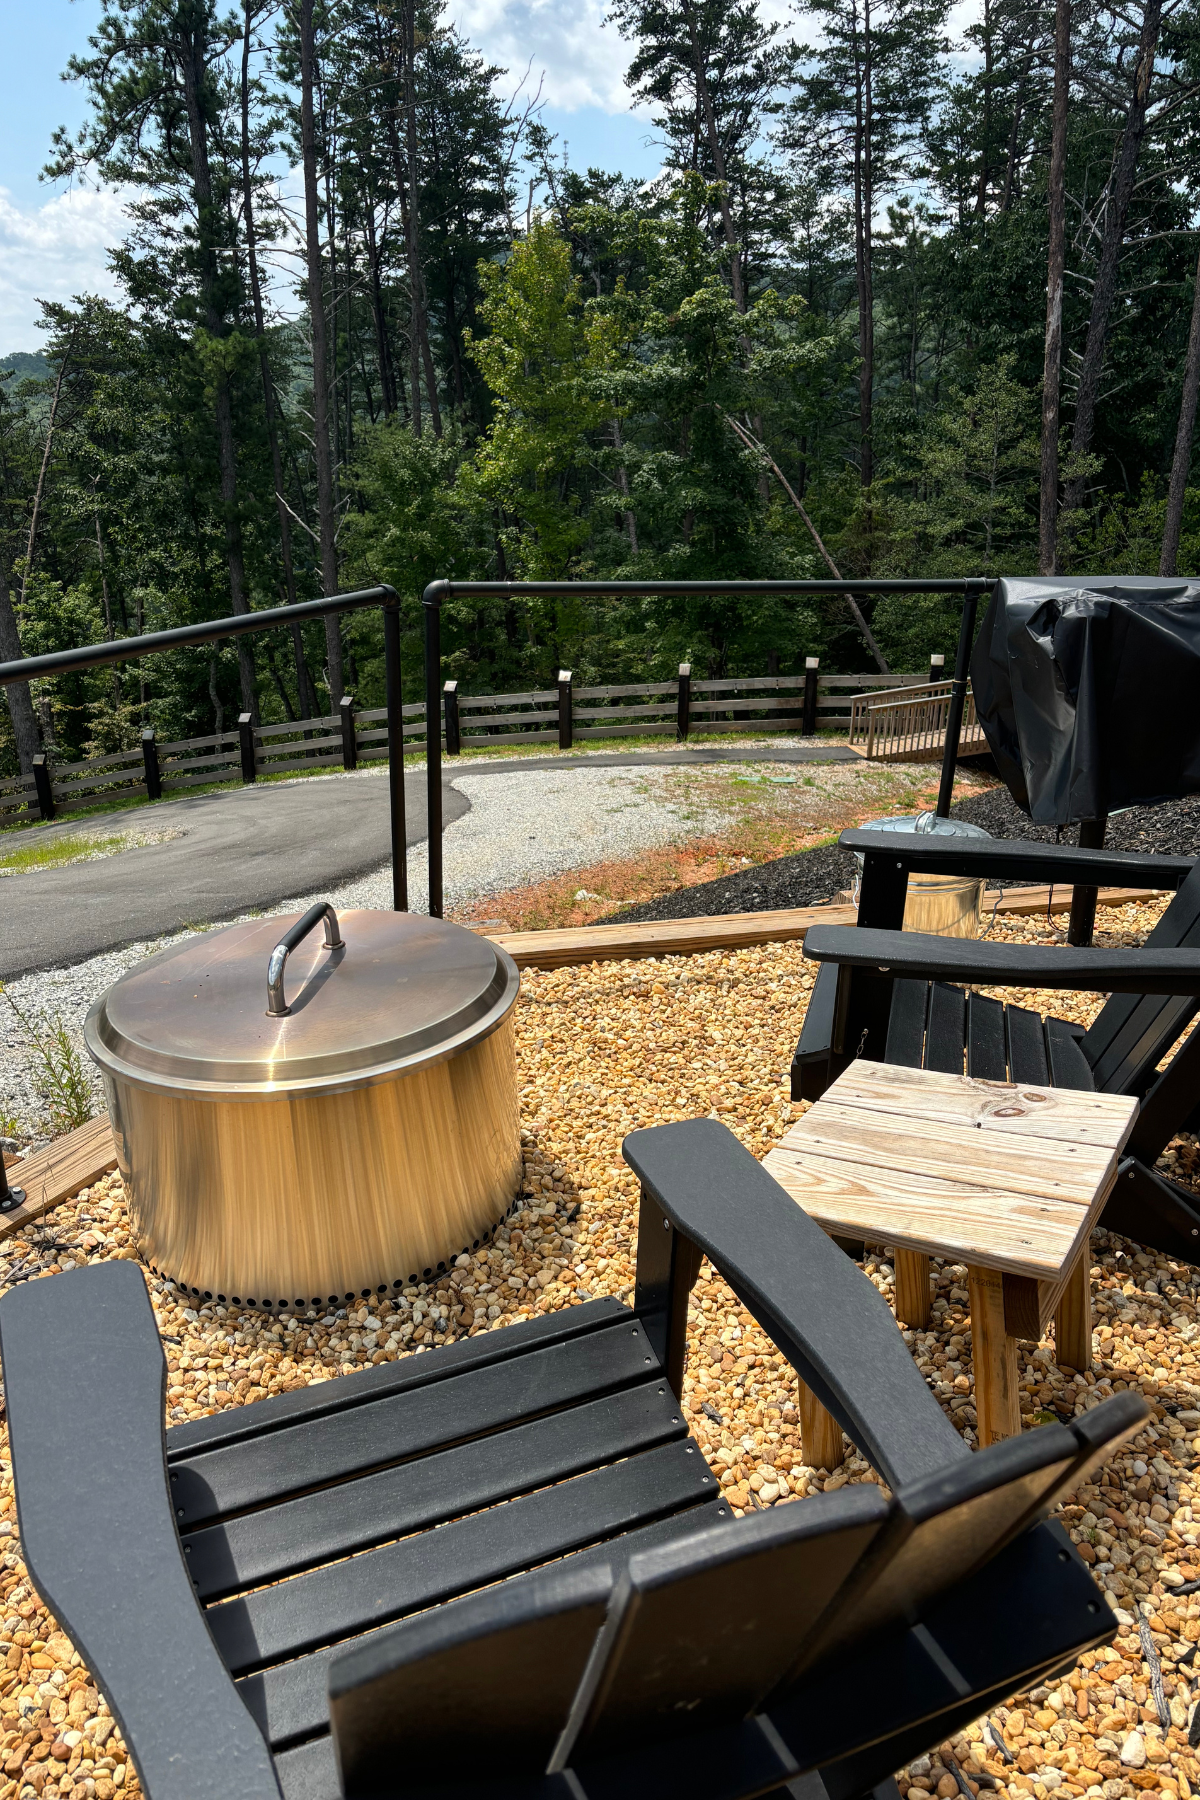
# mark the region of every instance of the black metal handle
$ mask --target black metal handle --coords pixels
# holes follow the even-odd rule
[[[285,1001],[283,981],[288,954],[321,922],[325,922],[325,947],[330,950],[343,947],[337,916],[331,903],[323,900],[311,907],[285,934],[272,951],[268,966],[268,1016],[287,1016],[291,1010]]]

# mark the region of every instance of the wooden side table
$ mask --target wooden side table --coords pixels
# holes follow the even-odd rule
[[[1016,1340],[1039,1340],[1053,1315],[1059,1363],[1081,1371],[1091,1363],[1089,1240],[1115,1178],[1119,1154],[1133,1127],[1139,1104],[1131,1098],[987,1081],[860,1060],[851,1065],[765,1159],[765,1166],[808,1213],[830,1232],[894,1247],[896,1317],[913,1328],[929,1324],[931,1253],[968,1265],[978,1442],[982,1446],[1020,1431]],[[841,1459],[841,1433],[811,1395],[802,1395],[802,1430],[811,1429],[814,1446]]]

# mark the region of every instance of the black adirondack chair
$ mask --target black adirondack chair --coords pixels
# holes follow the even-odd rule
[[[658,1800],[677,1793],[713,1800],[774,1793],[824,1800],[895,1791],[890,1772],[1005,1696],[1114,1634],[1113,1614],[1048,1511],[1140,1424],[1148,1409],[1132,1394],[972,1456],[929,1394],[880,1295],[720,1124],[697,1120],[633,1134],[624,1150],[643,1187],[635,1307],[600,1301],[163,1432],[165,1366],[142,1276],[130,1263],[100,1265],[16,1287],[0,1303],[0,1338],[23,1549],[31,1577],[92,1670],[123,1732],[149,1800],[359,1800],[404,1795],[440,1800]],[[863,1484],[735,1520],[680,1413],[686,1305],[705,1252],[894,1490]]]
[[[805,955],[822,962],[791,1069],[792,1098],[816,1099],[854,1056],[992,1079],[1136,1096],[1142,1101],[1138,1118],[1102,1221],[1105,1226],[1185,1260],[1200,1261],[1200,1206],[1195,1195],[1154,1168],[1156,1158],[1200,1106],[1200,1033],[1190,1036],[1161,1072],[1157,1066],[1200,1008],[1200,865],[1193,860],[1038,844],[848,830],[839,842],[865,856],[856,927],[814,927],[805,939]],[[1067,948],[937,937],[901,931],[909,873],[921,872],[1092,886],[1104,884],[1178,890],[1143,949]],[[1090,1028],[967,991],[958,983],[1043,989],[1099,990],[1111,996]]]

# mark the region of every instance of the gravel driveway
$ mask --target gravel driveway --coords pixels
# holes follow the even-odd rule
[[[454,773],[452,786],[459,805],[469,807],[447,825],[444,840],[445,895],[448,908],[530,881],[613,857],[620,857],[716,828],[720,817],[664,794],[662,778],[652,769],[627,767],[550,769],[542,768]],[[62,1018],[77,1041],[88,1007],[114,980],[145,956],[191,933],[186,930],[137,941],[64,966],[27,974],[5,985],[24,1013]],[[25,1033],[0,997],[0,1114],[28,1130],[46,1116],[37,1096]],[[337,909],[391,906],[391,873],[389,864],[369,873],[294,894],[241,915],[252,916],[302,909],[317,899],[330,899]],[[131,851],[106,863],[80,865],[41,876],[11,876],[3,898],[17,897],[22,883],[87,877],[150,852]],[[415,912],[427,909],[427,846],[423,843],[409,849],[410,905]],[[324,783],[303,783],[310,795]]]

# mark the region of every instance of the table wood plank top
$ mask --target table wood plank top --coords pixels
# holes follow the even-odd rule
[[[1139,1107],[1133,1098],[975,1079],[859,1060],[849,1067],[765,1159],[766,1168],[808,1213],[830,1230],[1051,1283],[1063,1280],[1102,1209]]]

